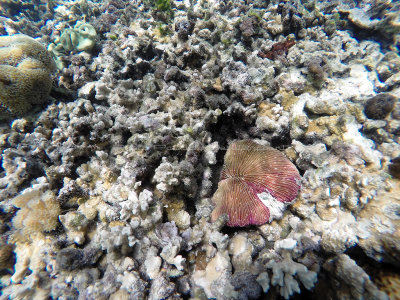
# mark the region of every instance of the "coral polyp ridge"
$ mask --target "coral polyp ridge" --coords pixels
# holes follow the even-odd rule
[[[301,178],[297,169],[282,153],[271,147],[261,145],[251,140],[235,141],[230,145],[225,156],[224,163],[218,188],[213,197],[213,201],[216,205],[211,218],[213,222],[222,214],[228,214],[228,226],[260,225],[272,221],[272,219],[281,217],[287,202],[292,202],[296,197],[300,188]]]
[[[0,72],[0,96],[6,121],[0,121],[0,287],[3,299],[267,299],[308,297],[314,299],[396,299],[398,291],[400,256],[400,101],[400,76],[398,1],[260,1],[146,1],[12,1],[0,1],[0,40],[8,42],[23,33],[28,44],[0,46],[0,69],[10,70],[11,65],[30,72]],[[79,38],[71,46],[61,47],[63,36]],[[53,50],[58,67],[53,74],[52,57],[46,49]]]

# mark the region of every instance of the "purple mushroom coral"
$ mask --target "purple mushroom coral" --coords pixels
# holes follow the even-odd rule
[[[216,205],[212,213],[211,220],[213,222],[217,220],[220,215],[227,214],[229,218],[227,225],[233,227],[237,226],[260,225],[270,221],[281,216],[287,204],[293,201],[296,197],[301,186],[301,177],[297,169],[284,154],[273,148],[266,146],[260,145],[253,141],[249,140],[233,142],[229,147],[225,156],[224,163],[218,188],[213,197],[213,201]]]

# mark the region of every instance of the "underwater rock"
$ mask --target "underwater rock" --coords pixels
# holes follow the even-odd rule
[[[238,293],[234,290],[234,286],[230,282],[231,271],[232,267],[229,260],[229,256],[226,252],[222,253],[218,252],[207,264],[205,270],[197,270],[192,274],[192,279],[194,286],[200,287],[208,298],[229,299],[237,299]]]
[[[380,120],[386,118],[392,111],[393,110],[397,100],[399,100],[397,98],[391,95],[386,93],[382,93],[375,96],[367,100],[366,104],[365,105],[364,112],[367,117],[371,119]]]
[[[12,257],[13,253],[13,245],[2,242],[0,242],[0,270],[7,269],[5,268],[10,268],[13,266],[14,260]]]
[[[319,97],[315,97],[306,93],[302,95],[307,99],[305,107],[308,111],[314,114],[319,115],[335,115],[344,113],[345,109],[343,102],[339,97],[339,95],[332,94],[324,92],[323,91]]]
[[[353,298],[358,299],[372,299],[387,300],[389,299],[387,295],[379,290],[370,279],[368,275],[361,267],[357,265],[355,261],[345,254],[341,254],[327,261],[322,267],[331,274],[334,279],[333,284],[337,299]]]
[[[313,86],[317,88],[321,88],[323,84],[329,68],[328,62],[326,58],[314,57],[308,61],[307,66],[307,70],[309,78]]]
[[[84,255],[83,250],[75,248],[64,248],[59,251],[57,255],[56,261],[57,267],[61,270],[71,271],[81,267],[84,265]]]
[[[400,275],[397,273],[386,270],[382,270],[377,273],[379,274],[374,274],[373,280],[374,282],[381,291],[387,294],[390,300],[399,300],[400,298],[399,292],[400,288]]]
[[[400,225],[400,199],[399,195],[400,187],[398,180],[394,179],[388,180],[393,188],[389,191],[381,191],[373,200],[366,204],[365,208],[361,212],[358,218],[358,226],[359,244],[366,254],[368,256],[379,262],[383,261],[400,267],[400,233],[398,229]]]
[[[252,262],[253,245],[250,242],[245,234],[239,233],[232,238],[229,245],[229,254],[232,255],[232,265],[236,271],[250,271],[249,268]]]
[[[175,30],[177,33],[180,39],[185,40],[187,40],[189,35],[192,34],[194,28],[194,24],[186,19],[182,19],[175,22]]]
[[[395,40],[397,35],[400,31],[400,25],[398,13],[398,7],[394,3],[382,1],[377,1],[361,8],[357,7],[349,9],[344,8],[340,8],[339,11],[348,13],[348,18],[350,22],[360,29],[373,33],[379,38],[382,39]]]
[[[250,16],[252,17],[246,17],[240,22],[239,27],[239,28],[244,39],[248,39],[255,35],[257,32],[258,28],[258,21],[256,17],[254,16]]]
[[[400,156],[391,160],[391,164],[389,166],[389,173],[394,177],[398,179],[400,179]]]
[[[235,289],[239,294],[237,298],[240,299],[257,299],[261,296],[262,290],[261,286],[257,281],[257,276],[249,272],[245,271],[235,272],[232,277],[232,283]]]
[[[286,34],[294,33],[297,35],[306,27],[306,23],[305,19],[299,9],[295,5],[295,3],[287,2],[289,3],[279,3],[277,10],[277,12],[281,15],[283,27],[283,32]],[[302,6],[301,4],[298,5]]]

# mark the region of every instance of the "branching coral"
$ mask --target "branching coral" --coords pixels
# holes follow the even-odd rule
[[[273,275],[271,279],[271,285],[280,287],[280,293],[286,300],[295,293],[300,293],[300,287],[295,277],[295,275],[299,279],[306,289],[311,289],[317,281],[317,273],[309,270],[302,264],[294,262],[290,259],[285,259],[280,261],[274,260],[267,264],[267,268],[272,269]]]

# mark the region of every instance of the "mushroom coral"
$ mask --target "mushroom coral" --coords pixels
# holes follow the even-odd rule
[[[227,214],[229,218],[227,225],[232,227],[236,226],[259,225],[263,224],[281,216],[286,207],[286,204],[292,202],[296,197],[301,186],[301,178],[297,169],[284,154],[273,148],[266,146],[260,145],[253,141],[249,140],[233,142],[229,147],[225,156],[223,168],[217,190],[213,196],[213,201],[216,205],[212,213],[211,220],[213,222],[217,220],[220,215]]]

